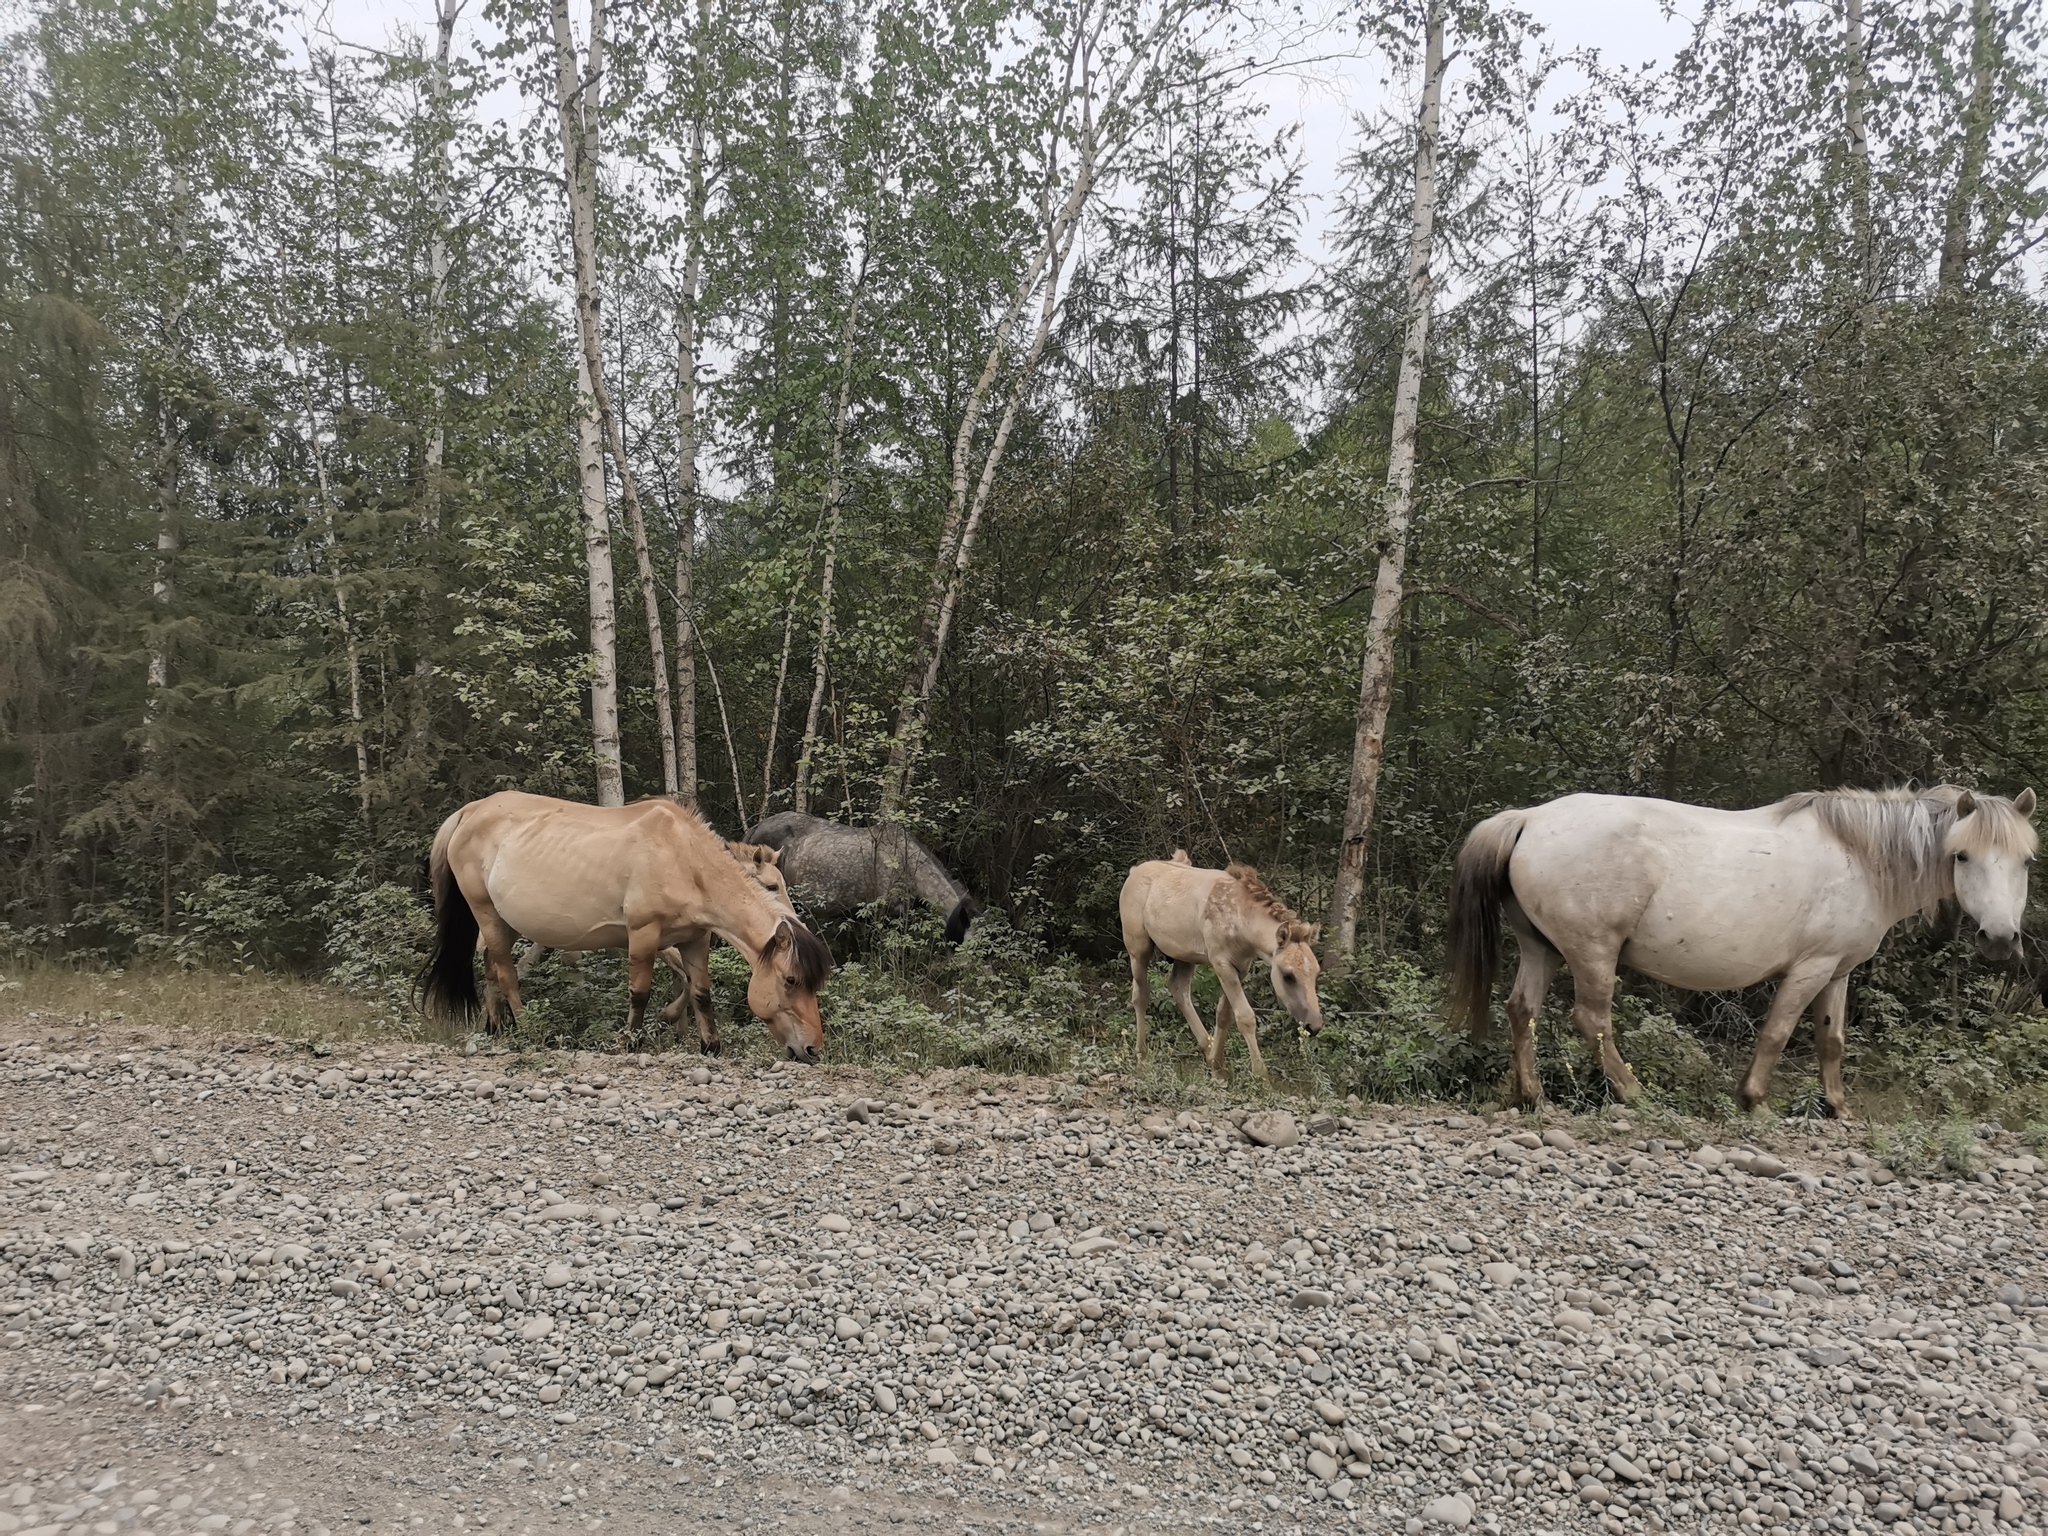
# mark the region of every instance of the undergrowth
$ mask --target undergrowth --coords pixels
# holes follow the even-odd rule
[[[1509,1036],[1498,1000],[1491,1029],[1476,1037],[1449,1025],[1442,976],[1406,954],[1365,952],[1348,974],[1324,978],[1324,1030],[1306,1039],[1275,1006],[1263,975],[1250,981],[1272,1087],[1257,1084],[1235,1035],[1226,1047],[1227,1084],[1215,1083],[1168,994],[1163,970],[1155,972],[1146,1061],[1136,1061],[1127,970],[1086,964],[989,910],[957,950],[945,945],[937,916],[870,912],[821,932],[841,961],[822,997],[830,1057],[890,1075],[943,1069],[1062,1078],[1071,1093],[1108,1078],[1136,1103],[1186,1109],[1275,1094],[1328,1102],[1441,1102],[1481,1111],[1508,1101]],[[81,1019],[120,1017],[173,1028],[247,1030],[294,1038],[460,1038],[467,1030],[427,1025],[410,1006],[413,982],[431,939],[431,920],[414,894],[392,884],[320,892],[324,975],[306,980],[265,966],[254,909],[263,894],[237,885],[216,890],[218,910],[196,911],[186,939],[122,966],[97,953],[51,962],[17,953],[0,961],[0,1010]],[[1929,928],[1898,936],[1857,976],[1846,1070],[1857,1113],[1873,1123],[1873,1152],[1901,1173],[1965,1175],[1979,1167],[1978,1127],[2002,1124],[2048,1156],[2048,1014],[1952,935]],[[1617,1040],[1646,1090],[1636,1117],[1646,1127],[1738,1121],[1733,1091],[1752,1049],[1768,991],[1702,997],[1625,981],[1614,1006]],[[573,962],[545,954],[523,983],[525,1008],[511,1046],[614,1049],[626,1006],[623,956],[599,952]],[[1570,979],[1553,988],[1537,1038],[1537,1068],[1552,1113],[1597,1113],[1611,1098],[1593,1052],[1570,1026]],[[747,965],[722,945],[712,951],[713,994],[729,1056],[768,1060],[773,1046],[745,1008]],[[1808,1027],[1802,1024],[1773,1081],[1773,1109],[1790,1120],[1822,1113]],[[669,993],[661,971],[647,1048],[695,1050],[687,1017],[664,1039],[657,1016]],[[1206,969],[1198,974],[1193,998],[1206,1024],[1214,1021],[1220,994]]]

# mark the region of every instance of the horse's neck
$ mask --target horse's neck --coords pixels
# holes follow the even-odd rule
[[[705,908],[703,925],[742,951],[753,962],[783,919],[771,906],[765,893],[746,871],[720,848],[715,859],[707,859],[700,864],[702,890]]]

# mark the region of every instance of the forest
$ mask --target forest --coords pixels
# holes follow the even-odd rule
[[[844,961],[826,1004],[843,1049],[1012,1070],[1113,1064],[1129,1026],[1115,896],[1132,862],[1186,848],[1198,863],[1248,862],[1324,935],[1329,1031],[1274,1059],[1322,1092],[1487,1094],[1505,1061],[1446,1029],[1439,976],[1451,855],[1482,815],[1584,789],[1753,806],[1799,789],[1952,782],[2009,794],[2048,779],[2048,12],[2019,0],[1708,0],[1672,58],[1641,69],[1554,47],[1506,0],[1390,0],[1336,13],[1179,0],[452,0],[369,49],[272,0],[30,0],[0,44],[0,951],[9,965],[256,972],[322,979],[400,1009],[424,939],[426,845],[452,808],[504,787],[604,803],[674,794],[730,837],[777,810],[909,825],[990,909],[959,954],[900,916],[827,936]],[[2048,1117],[2038,941],[2014,968],[1987,966],[1938,922],[1896,934],[1854,989],[1851,1080],[1909,1095],[1913,1114]],[[1759,1001],[1635,987],[1622,1011],[1645,1082],[1702,1113],[1721,1105]],[[1333,194],[1306,186],[1302,143],[1269,86],[1363,59],[1386,93],[1351,119]],[[618,1012],[617,970],[600,961],[537,991],[535,1029],[591,1041]],[[1543,1049],[1550,1092],[1598,1100],[1600,1076],[1555,1021]],[[1811,1109],[1812,1073],[1788,1062],[1781,1102]]]

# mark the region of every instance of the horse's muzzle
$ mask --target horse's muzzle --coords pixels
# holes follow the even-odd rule
[[[786,1046],[786,1054],[792,1060],[806,1064],[818,1064],[823,1058],[821,1050],[808,1046],[793,1044]]]
[[[1977,947],[1982,958],[2005,964],[2016,958],[2019,952],[2019,937],[2017,933],[1995,934],[1980,929],[1977,938]]]

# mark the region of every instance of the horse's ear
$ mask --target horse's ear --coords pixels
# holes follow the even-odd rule
[[[1956,802],[1955,813],[1958,820],[1967,817],[1975,812],[1977,805],[1973,794],[1967,790],[1962,790],[1959,794]]]
[[[2014,809],[2024,818],[2031,820],[2036,808],[2036,796],[2033,788],[2027,787],[2014,799]]]
[[[761,958],[766,959],[772,958],[793,943],[790,921],[786,918],[779,921],[774,931],[761,949]]]
[[[779,865],[780,849],[772,846],[762,846],[757,849],[757,857],[759,861],[771,865]]]

